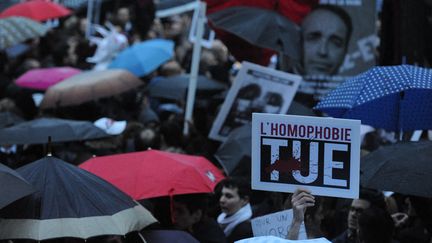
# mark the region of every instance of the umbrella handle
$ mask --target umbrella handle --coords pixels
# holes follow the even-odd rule
[[[145,243],[147,243],[147,242],[140,232],[138,232],[138,234],[141,240]]]

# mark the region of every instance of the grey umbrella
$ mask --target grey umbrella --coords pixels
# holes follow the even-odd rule
[[[92,122],[86,121],[80,121],[63,119],[53,118],[40,118],[26,122],[25,122],[9,127],[0,129],[0,144],[43,144],[48,142],[48,137],[51,136],[52,142],[61,142],[85,140],[101,138],[111,136],[96,126]]]
[[[207,16],[211,22],[215,27],[219,28],[238,36],[246,40],[252,44],[266,48],[279,51],[295,60],[300,60],[300,44],[301,38],[300,31],[300,27],[286,17],[275,11],[260,8],[243,6],[239,6],[237,7],[232,7],[210,14]]]
[[[21,198],[31,194],[36,191],[31,185],[14,170],[0,163],[0,209],[11,203]]]
[[[432,141],[422,141],[420,142],[402,142],[391,145],[384,146],[362,158],[361,163],[361,185],[365,187],[388,191],[392,191],[404,194],[425,197],[432,197],[432,165],[431,161],[432,153]]]

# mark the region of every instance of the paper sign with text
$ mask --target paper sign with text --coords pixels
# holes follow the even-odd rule
[[[254,236],[270,236],[270,235],[279,237],[285,239],[288,234],[288,230],[291,225],[293,217],[293,209],[288,209],[290,210],[286,210],[270,214],[258,217],[251,219],[251,223]],[[299,236],[299,240],[307,239],[307,236],[304,224],[302,224],[300,228]]]
[[[315,195],[349,198],[358,198],[359,189],[360,135],[360,121],[356,120],[273,114],[253,113],[252,124],[252,188],[258,190],[289,192],[294,192],[297,187],[308,188]]]

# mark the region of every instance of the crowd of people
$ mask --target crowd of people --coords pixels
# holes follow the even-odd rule
[[[140,77],[142,84],[139,88],[114,96],[108,97],[74,106],[40,109],[32,96],[39,91],[18,87],[13,80],[33,68],[69,66],[85,70],[92,70],[97,64],[86,61],[95,54],[97,46],[89,42],[85,36],[87,21],[84,12],[77,11],[70,16],[60,19],[59,26],[51,29],[45,36],[27,41],[25,51],[16,56],[0,50],[0,112],[10,112],[26,121],[41,117],[55,117],[67,119],[94,121],[102,117],[128,121],[125,130],[119,135],[103,139],[53,144],[51,148],[53,155],[77,166],[91,157],[152,149],[204,156],[221,168],[214,155],[221,142],[210,140],[207,136],[227,91],[203,93],[198,92],[192,121],[188,121],[191,129],[186,137],[183,132],[184,99],[176,100],[151,97],[147,87],[156,77],[169,77],[189,72],[192,55],[192,45],[187,38],[192,14],[187,13],[159,19],[155,17],[155,7],[152,1],[109,1],[103,9],[103,21],[112,23],[117,31],[127,37],[128,45],[155,38],[172,39],[175,43],[175,56],[149,75]],[[421,243],[432,242],[431,204],[429,199],[362,188],[359,199],[349,200],[345,199],[313,196],[308,190],[299,188],[294,194],[251,190],[250,175],[244,172],[249,170],[238,170],[219,183],[213,194],[195,194],[147,199],[140,201],[160,222],[146,229],[176,229],[188,232],[200,242],[229,243],[253,236],[250,220],[255,217],[292,208],[294,216],[287,235],[288,239],[298,239],[300,226],[304,221],[308,238],[324,237],[337,243],[349,242],[376,243],[396,242],[405,243],[417,242]],[[305,18],[303,24],[303,61],[292,66],[275,65],[284,70],[305,75],[334,75],[343,61],[352,30],[350,18],[334,6],[318,8]],[[216,39],[211,47],[202,51],[199,73],[229,87],[233,81],[239,64],[230,54],[224,44]],[[19,145],[0,145],[0,162],[12,168],[17,168],[45,156],[48,148],[43,144]],[[371,151],[388,141],[377,133],[367,135],[362,148]],[[312,94],[306,92],[297,94],[295,100],[311,108],[318,102]],[[104,242],[142,241],[135,237],[119,237],[104,238]],[[323,28],[322,23],[330,24],[331,28]]]

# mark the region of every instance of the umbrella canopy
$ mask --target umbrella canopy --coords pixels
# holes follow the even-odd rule
[[[146,230],[142,232],[142,234],[147,243],[199,243],[199,241],[197,240],[187,232],[179,230]]]
[[[54,67],[52,68],[39,68],[30,70],[25,73],[15,80],[15,84],[21,87],[39,90],[45,90],[53,85],[62,81],[81,72],[81,70],[75,68],[69,67]]]
[[[38,37],[44,36],[49,29],[48,27],[44,25],[30,19],[22,17],[10,17],[8,18],[0,19],[0,51],[30,39]]]
[[[281,52],[286,55],[295,60],[300,60],[300,50],[301,42],[300,27],[290,20],[274,11],[253,7],[239,6],[225,9],[208,15],[209,19],[215,27],[220,28],[226,31],[239,36],[251,43],[259,46]]]
[[[10,127],[0,129],[0,144],[43,144],[48,142],[48,137],[51,136],[52,142],[61,142],[85,140],[101,138],[110,136],[110,135],[98,127],[95,126],[92,122],[63,119],[53,118],[41,118],[21,123]]]
[[[121,69],[125,69],[140,77],[149,74],[158,68],[158,67],[172,58],[174,54],[174,42],[170,40],[157,39],[150,40],[135,44],[119,53],[117,56],[109,66],[110,69],[120,68]]]
[[[148,225],[156,222],[155,218],[143,207],[119,190],[99,177],[54,157],[48,156],[20,168],[16,170],[39,191],[32,196],[24,198],[0,210],[0,239],[24,239],[43,240],[62,237],[70,237],[86,239],[90,237],[105,235],[124,235],[129,232],[141,230]]]
[[[125,70],[116,70],[91,71],[84,72],[64,80],[63,81],[52,86],[47,90],[40,106],[43,109],[77,105],[90,101],[105,97],[116,95],[135,88],[143,84],[140,79],[131,73]]]
[[[408,65],[401,65],[397,66],[387,66],[375,67],[353,78],[348,80],[327,95],[315,108],[324,112],[331,116],[340,118],[359,119],[365,124],[378,128],[382,128],[391,131],[408,131],[428,129],[432,128],[432,70]]]
[[[203,157],[166,152],[155,150],[146,150],[148,151],[121,154],[108,156],[96,157],[89,160],[79,166],[101,177],[115,185],[136,200],[163,196],[196,193],[205,193],[212,192],[217,183],[224,178],[223,174],[210,162]]]
[[[361,178],[360,176],[361,185],[365,187],[388,191],[392,191],[404,194],[425,197],[432,197],[432,167],[430,159],[432,155],[432,141],[422,141],[420,142],[402,142],[387,146],[384,146],[362,158],[361,163]]]
[[[184,100],[186,96],[189,84],[190,74],[181,74],[183,75],[172,76],[167,78],[159,77],[152,80],[148,86],[149,94],[151,97],[172,99],[179,100]],[[227,88],[224,84],[217,82],[199,74],[197,81],[197,91],[221,91]]]
[[[17,16],[26,17],[38,21],[43,21],[56,18],[67,16],[71,13],[68,9],[58,4],[54,3],[50,1],[38,0],[34,0],[32,1],[28,1],[12,5],[12,6],[6,9],[0,13],[0,18],[4,18],[13,16]]]
[[[251,156],[251,132],[252,128],[251,124],[246,124],[231,131],[226,140],[220,146],[216,152],[215,157],[219,162],[222,166],[227,174],[230,175],[236,168],[242,159],[246,156],[250,158]]]
[[[35,192],[36,190],[23,178],[17,172],[10,168],[0,163],[0,195],[1,193],[0,202],[0,209],[15,201],[21,198],[29,195]]]

